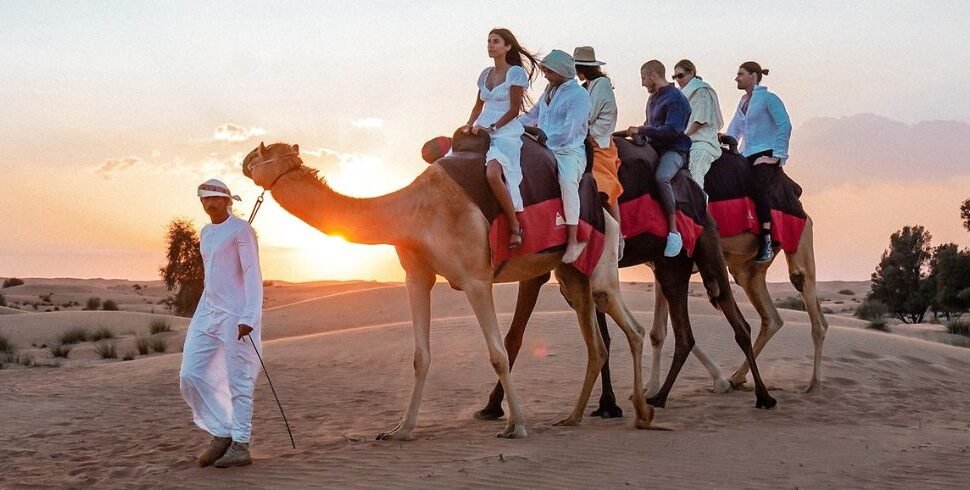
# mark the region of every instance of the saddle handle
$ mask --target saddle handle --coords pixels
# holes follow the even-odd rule
[[[738,152],[738,141],[734,137],[724,134],[720,134],[718,138],[720,144],[727,149],[730,153],[737,154]]]

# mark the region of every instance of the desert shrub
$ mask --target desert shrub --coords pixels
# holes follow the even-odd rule
[[[890,331],[887,324],[887,320],[883,318],[874,319],[869,322],[867,326],[868,329],[885,332],[889,332]]]
[[[129,361],[133,360],[136,356],[134,352],[130,351],[126,353],[122,359],[122,361]]]
[[[149,337],[149,347],[152,352],[160,353],[164,353],[167,349],[167,345],[165,339],[160,337]]]
[[[53,344],[48,347],[49,351],[53,357],[58,358],[68,358],[69,354],[72,350],[72,346],[68,344],[63,344],[53,345]]]
[[[16,350],[15,346],[4,336],[0,334],[0,353],[7,354],[13,354]]]
[[[150,337],[140,336],[136,338],[136,348],[139,355],[146,355],[151,352],[150,345],[151,341]]]
[[[0,294],[0,307],[6,307],[7,305],[7,303],[4,295],[2,294]]]
[[[831,314],[835,314],[835,312],[833,309],[826,307],[821,308],[821,310],[822,313],[827,315]]]
[[[53,293],[51,292],[45,295],[38,295],[39,299],[44,303],[51,303],[52,301],[52,297]]]
[[[970,320],[961,318],[953,320],[947,323],[946,328],[949,333],[967,336],[970,336]]]
[[[274,281],[268,280],[264,280],[262,283],[263,287],[271,287],[275,285]]]
[[[117,303],[113,300],[105,300],[102,306],[102,309],[106,311],[118,311],[118,307]]]
[[[24,281],[20,279],[11,277],[13,278],[8,278],[4,280],[3,285],[2,287],[5,288],[17,286],[25,284],[24,283]]]
[[[854,296],[855,294],[852,290],[848,289],[844,289],[837,292],[840,294],[850,296]]]
[[[109,329],[105,327],[100,327],[90,335],[90,341],[98,341],[108,339],[113,339],[115,336],[113,332]]]
[[[87,341],[89,337],[88,331],[81,327],[76,327],[68,330],[61,334],[59,338],[61,344],[75,344]]]
[[[889,313],[889,309],[885,304],[878,300],[867,297],[856,309],[854,315],[857,318],[871,321],[881,319]]]
[[[90,297],[86,303],[85,310],[96,310],[100,309],[101,305],[101,299],[97,297]]]
[[[150,334],[154,334],[167,332],[171,332],[171,325],[168,320],[160,318],[156,318],[151,320],[149,327]]]
[[[776,300],[775,303],[778,308],[794,310],[802,311],[806,311],[803,300],[799,297],[791,296],[783,299]]]
[[[95,352],[103,359],[117,359],[117,353],[116,346],[114,342],[106,341],[100,341],[95,346]]]

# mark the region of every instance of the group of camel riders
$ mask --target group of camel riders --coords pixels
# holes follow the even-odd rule
[[[491,138],[486,158],[486,175],[491,188],[512,228],[509,248],[520,248],[525,233],[515,214],[524,210],[519,186],[523,179],[520,164],[521,137],[527,126],[537,126],[547,137],[546,145],[555,155],[569,241],[562,262],[573,263],[587,244],[576,239],[580,207],[578,186],[586,165],[586,143],[592,147],[593,159],[592,172],[599,191],[606,196],[606,209],[619,223],[618,197],[624,192],[617,175],[620,162],[613,138],[614,134],[646,139],[659,155],[655,174],[661,206],[670,226],[663,255],[670,257],[678,255],[684,245],[675,220],[675,198],[670,179],[687,165],[691,176],[703,188],[705,175],[721,154],[721,131],[723,121],[716,92],[698,76],[694,63],[685,59],[675,65],[673,77],[680,89],[666,81],[665,65],[654,59],[641,66],[641,82],[650,94],[647,103],[645,124],[616,133],[617,107],[613,87],[592,47],[577,47],[572,56],[560,50],[553,50],[540,61],[522,46],[508,29],[495,28],[488,35],[488,54],[495,63],[483,71],[478,80],[478,93],[469,120],[459,131],[476,135],[485,130]],[[745,91],[725,134],[740,142],[740,150],[752,166],[751,188],[762,232],[756,261],[765,262],[772,260],[770,208],[764,194],[766,183],[786,161],[792,125],[781,99],[759,83],[769,71],[751,60],[740,65],[735,79],[738,89]],[[537,102],[522,115],[526,91],[539,68],[549,83]]]

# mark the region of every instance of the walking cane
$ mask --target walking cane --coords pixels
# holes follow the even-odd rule
[[[284,411],[281,403],[264,362],[263,361],[254,341],[251,336],[247,334],[251,344],[260,362],[263,371],[269,384],[280,411],[290,439],[292,447],[296,448],[294,439]],[[251,225],[257,213],[261,206],[264,199],[265,189],[257,199],[253,210],[249,219],[249,224]]]

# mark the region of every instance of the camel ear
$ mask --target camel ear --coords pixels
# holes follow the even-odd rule
[[[299,154],[299,146],[298,144],[294,144],[293,146],[292,144],[292,149],[298,156]]]
[[[262,140],[257,148],[257,156],[261,159],[262,159],[263,153],[265,150],[265,146]]]

